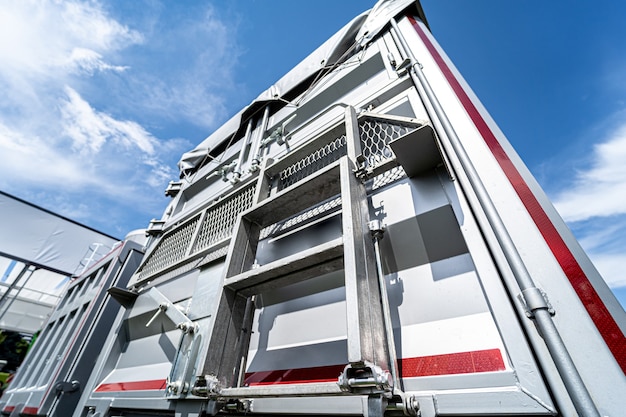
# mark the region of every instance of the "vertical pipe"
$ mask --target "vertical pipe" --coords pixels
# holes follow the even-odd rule
[[[233,180],[234,182],[238,182],[242,174],[242,170],[241,168],[244,161],[245,151],[250,140],[251,133],[252,129],[253,119],[251,118],[248,123],[246,130],[245,137],[244,135],[242,146],[239,153],[237,164],[235,168]]]
[[[5,302],[9,297],[9,292],[16,288],[18,283],[23,277],[26,273],[31,267],[33,265],[25,264],[21,271],[15,279],[10,285],[0,299],[0,308],[4,307]],[[10,299],[8,305],[4,309],[4,310],[0,315],[0,321],[5,316],[12,304],[14,300],[18,296],[21,291],[22,286],[14,297]],[[32,274],[37,268],[35,268],[31,273],[24,284],[25,285]]]
[[[410,75],[416,87],[424,93],[424,102],[429,113],[438,119],[451,147],[447,152],[454,152],[466,174],[469,181],[502,249],[504,255],[522,292],[526,290],[534,291],[536,287],[534,282],[528,271],[480,177],[447,116],[398,27],[394,18],[390,22],[394,32],[411,61]],[[561,337],[551,317],[547,307],[542,306],[532,310],[534,319],[576,409],[580,416],[587,417],[601,417],[574,364]]]
[[[249,170],[251,172],[255,172],[259,168],[261,156],[261,145],[263,137],[267,127],[269,116],[270,105],[268,103],[264,110],[262,119],[261,124],[253,146],[251,152],[251,154],[254,158],[251,163]]]

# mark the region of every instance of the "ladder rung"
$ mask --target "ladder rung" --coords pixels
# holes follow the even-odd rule
[[[273,286],[283,286],[334,271],[343,267],[343,238],[339,237],[331,241],[316,246],[256,268],[241,273],[225,280],[225,285],[234,290],[238,290],[244,295],[251,295],[259,292],[265,284]],[[250,294],[246,293],[245,289],[249,290]]]
[[[270,198],[267,199],[254,208],[242,214],[243,217],[258,224],[263,227],[285,219],[316,204],[340,193],[339,168],[341,159],[325,167],[316,173],[305,179],[283,190]]]
[[[316,395],[336,395],[344,393],[336,382],[326,382],[322,383],[290,384],[252,387],[232,388],[228,388],[220,390],[219,396],[226,399],[231,398],[250,398],[282,395],[287,396]]]

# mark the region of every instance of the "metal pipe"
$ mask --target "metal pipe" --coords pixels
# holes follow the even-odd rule
[[[259,131],[255,139],[254,144],[252,148],[251,154],[253,158],[249,171],[254,172],[259,169],[261,154],[261,143],[268,123],[270,106],[271,105],[267,104],[264,111],[261,123],[259,127]]]
[[[245,151],[249,142],[251,135],[253,119],[250,119],[247,126],[245,136],[244,135],[242,146],[239,152],[238,160],[233,175],[232,182],[238,182],[242,174],[241,168],[244,161]]]
[[[430,114],[436,116],[471,185],[486,217],[491,226],[516,281],[522,291],[536,289],[535,284],[526,267],[480,177],[447,116],[408,45],[397,25],[395,19],[391,19],[390,23],[400,43],[411,61],[410,75],[416,87],[424,92],[425,98],[424,102]],[[535,309],[533,315],[536,324],[575,407],[580,416],[587,417],[601,417],[574,364],[546,306]]]
[[[26,272],[31,272],[26,278],[23,285],[18,288],[17,292],[14,297],[10,298],[6,306],[2,305],[3,310],[0,316],[1,321],[10,309],[12,305],[18,297],[31,278],[34,272],[40,268],[27,264],[26,264],[14,282],[16,284],[19,278],[20,280]],[[7,294],[8,296],[9,289],[6,290],[8,291],[3,294],[3,300]],[[14,285],[12,289],[16,289]],[[32,267],[34,269],[29,269]]]
[[[24,264],[24,266],[17,276],[13,281],[7,288],[0,299],[0,305],[1,307],[5,300],[9,295],[10,291],[12,291],[16,286],[18,282],[19,282],[31,265],[29,264]]]

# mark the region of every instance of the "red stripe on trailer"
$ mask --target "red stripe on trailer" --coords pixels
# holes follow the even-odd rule
[[[402,378],[457,374],[504,371],[506,369],[503,358],[499,349],[491,349],[487,350],[473,351],[409,358],[403,358],[398,360],[399,371]],[[306,383],[336,382],[345,365],[333,365],[329,366],[283,370],[277,370],[246,373],[244,384],[248,386],[271,385]]]
[[[316,367],[281,370],[262,371],[246,373],[244,383],[247,386],[272,385],[286,384],[309,383],[336,382],[339,376],[345,367],[345,365],[331,365]]]
[[[15,410],[15,406],[7,406],[3,408],[2,412],[5,413],[10,413],[14,411]]]
[[[506,369],[501,353],[499,349],[491,349],[487,350],[455,353],[412,358],[404,358],[398,361],[399,373],[401,378],[456,374],[502,371]]]
[[[552,252],[595,325],[624,373],[626,373],[626,338],[586,276],[580,265],[549,218],[513,163],[510,159],[490,128],[449,67],[415,18],[408,16],[409,20],[435,61],[494,156],[524,205]]]
[[[36,407],[24,407],[21,413],[21,414],[36,415],[38,414],[39,409]]]
[[[157,379],[159,380],[135,381],[121,382],[105,383],[101,384],[96,388],[95,392],[109,392],[132,391],[159,390],[164,390],[166,387],[166,379]]]

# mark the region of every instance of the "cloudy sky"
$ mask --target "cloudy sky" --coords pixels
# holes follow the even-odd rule
[[[67,1],[1,0],[0,9],[0,189],[114,236],[122,237],[130,230],[146,227],[151,218],[159,218],[167,202],[163,192],[169,181],[177,178],[176,163],[182,153],[196,145],[357,14],[373,6],[374,0],[317,0],[313,2],[278,0],[236,0],[167,2],[155,0]],[[554,202],[617,296],[626,305],[626,35],[626,3],[608,0],[580,2],[524,0],[422,0],[433,33]]]

